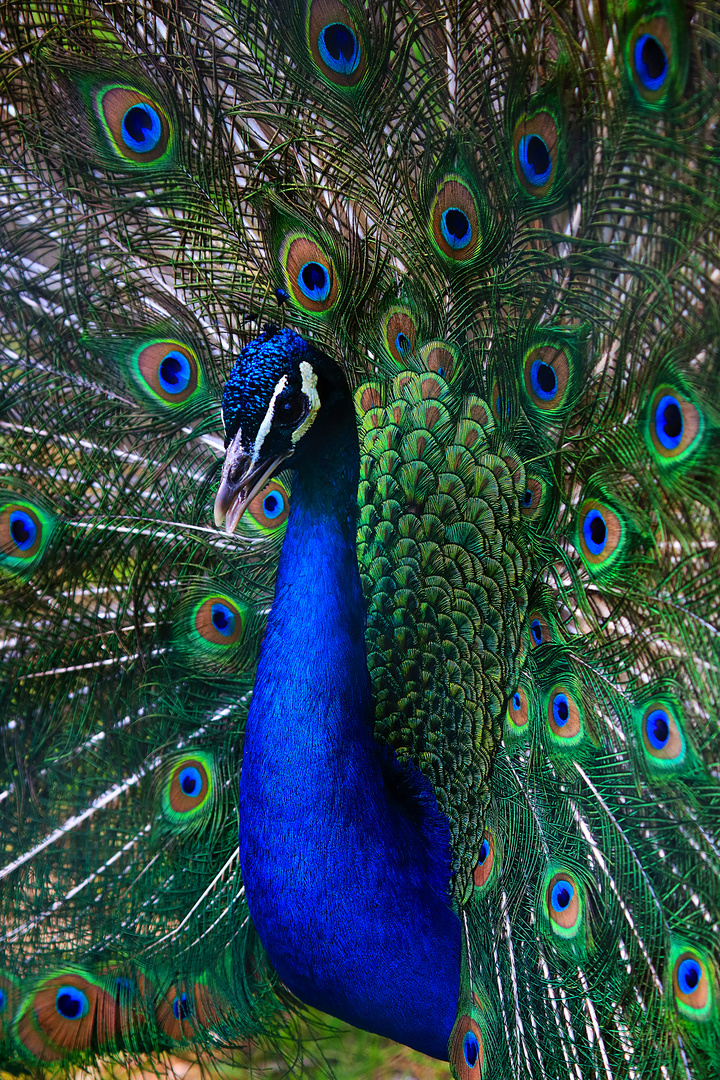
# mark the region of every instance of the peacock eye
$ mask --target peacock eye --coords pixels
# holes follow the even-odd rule
[[[341,22],[334,22],[325,26],[318,35],[317,47],[323,61],[331,71],[343,75],[351,75],[357,68],[360,62],[360,46],[356,35],[350,27]]]
[[[662,44],[653,34],[643,33],[636,39],[633,57],[637,75],[644,88],[651,91],[657,91],[663,86],[668,70],[668,58]]]
[[[298,392],[286,397],[281,397],[278,401],[274,416],[274,420],[283,427],[288,426],[294,426],[307,415],[308,407],[307,399],[304,394]]]

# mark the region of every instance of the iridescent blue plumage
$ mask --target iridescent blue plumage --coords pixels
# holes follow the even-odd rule
[[[249,907],[261,938],[284,983],[303,1000],[362,1027],[382,1033],[437,1057],[445,1057],[457,1007],[460,978],[460,920],[450,906],[451,836],[428,783],[409,763],[401,767],[373,737],[374,710],[365,647],[365,607],[356,557],[358,448],[353,402],[340,369],[288,330],[249,345],[231,374],[222,403],[227,435],[241,431],[248,459],[274,389],[283,378],[300,385],[300,363],[307,362],[318,376],[321,403],[315,421],[297,443],[291,508],[246,731],[240,790],[240,855]],[[289,438],[279,418],[263,439],[263,453],[272,458]]]

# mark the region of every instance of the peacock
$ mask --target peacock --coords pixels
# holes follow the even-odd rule
[[[455,1080],[709,1080],[720,1077],[720,349],[720,5],[701,0],[2,0],[0,542],[2,680],[0,686],[0,1069],[16,1077],[123,1068],[179,1050],[208,1066],[251,1044],[276,1041],[309,1006],[448,1062]]]

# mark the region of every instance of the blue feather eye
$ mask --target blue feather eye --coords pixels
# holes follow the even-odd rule
[[[90,1006],[87,996],[83,991],[71,986],[62,986],[57,991],[55,999],[55,1006],[59,1015],[67,1020],[79,1020],[88,1015]]]
[[[10,571],[22,573],[29,571],[34,560],[41,555],[46,548],[53,529],[53,520],[38,507],[24,501],[7,502],[3,504],[0,500],[0,566]]]
[[[172,410],[202,396],[202,378],[200,366],[194,352],[188,346],[172,340],[159,340],[143,345],[131,359],[130,369],[135,384],[143,393],[145,400],[150,399],[151,404],[166,415]]]
[[[552,169],[552,159],[546,141],[538,134],[531,134],[521,136],[518,145],[518,157],[521,169],[528,182],[535,187],[541,187],[549,180]]]
[[[599,509],[591,509],[585,516],[583,523],[583,537],[588,550],[595,555],[601,555],[606,547],[608,535],[607,525],[605,519]]]
[[[529,716],[529,708],[527,696],[524,690],[518,687],[509,700],[506,712],[506,718],[508,722],[508,729],[509,734],[514,735],[521,734],[528,724]]]
[[[432,239],[436,248],[445,258],[456,262],[472,259],[478,252],[481,240],[480,227],[480,204],[474,193],[465,181],[459,175],[446,175],[439,185],[432,203],[430,217]]]
[[[581,505],[578,516],[578,546],[585,561],[592,570],[603,570],[613,562],[615,557],[620,554],[624,545],[625,529],[619,516],[606,505],[596,500],[587,500]]]
[[[340,22],[335,22],[324,27],[320,32],[317,40],[320,57],[331,70],[342,75],[350,75],[355,72],[360,62],[360,47],[357,36],[350,27]]]
[[[181,1020],[186,1020],[193,1015],[193,1006],[191,1000],[185,992],[177,994],[172,1003],[172,1010],[176,1019]]]
[[[396,335],[394,344],[396,350],[403,358],[412,351],[412,344],[409,338],[404,333],[400,332]]]
[[[228,597],[214,596],[206,599],[197,605],[193,620],[195,630],[205,642],[212,645],[227,646],[237,643],[243,635],[243,619],[241,611]]]
[[[4,1011],[7,1005],[8,1000],[8,996],[5,990],[0,986],[0,1012]]]
[[[701,951],[681,946],[677,942],[673,948],[672,973],[672,982],[675,1001],[678,1010],[685,1018],[697,1021],[707,1017],[713,1006],[713,983],[711,963]]]
[[[654,770],[676,770],[684,764],[686,756],[686,746],[681,724],[670,704],[663,701],[656,701],[645,707],[640,725],[640,731],[648,765]]]
[[[574,875],[565,870],[561,870],[547,879],[544,896],[545,913],[550,921],[550,928],[557,936],[568,940],[576,937],[582,924],[582,917],[584,908],[583,893]]]
[[[263,513],[268,520],[273,521],[279,517],[283,512],[285,508],[285,501],[282,494],[278,488],[272,488],[274,489],[264,496],[262,504]]]
[[[558,126],[554,117],[550,112],[544,110],[532,116],[524,116],[516,123],[513,138],[513,158],[516,176],[521,186],[527,194],[535,198],[540,198],[550,194],[554,186],[557,171],[556,164],[558,153]]]
[[[287,236],[281,247],[280,260],[285,278],[285,284],[293,301],[304,310],[317,313],[328,311],[334,304],[338,295],[338,286],[333,264],[315,241],[305,234],[293,233]]]
[[[554,696],[552,701],[553,719],[558,728],[562,728],[568,723],[570,716],[570,711],[569,702],[567,697],[564,693],[559,693]]]
[[[9,515],[9,535],[12,542],[19,551],[24,553],[33,548],[38,537],[40,527],[38,522],[26,511],[22,509],[13,509]]]
[[[183,394],[190,384],[193,373],[187,357],[176,350],[171,350],[163,357],[158,369],[158,381],[162,389],[169,395],[173,396]]]
[[[558,683],[551,690],[547,699],[547,719],[551,734],[560,746],[573,740],[578,741],[578,737],[582,736],[583,725],[579,700],[569,687]]]
[[[492,388],[491,398],[491,402],[493,414],[498,420],[504,420],[510,417],[511,413],[511,401],[509,397],[506,397],[502,394],[499,382],[495,381]]]
[[[671,387],[661,386],[655,392],[652,398],[646,431],[646,441],[657,462],[661,465],[671,464],[680,460],[697,448],[703,425],[702,416],[694,404]]]
[[[680,963],[678,967],[677,978],[678,986],[681,992],[686,995],[691,995],[697,988],[703,976],[702,968],[698,962],[692,958],[687,958]]]
[[[558,410],[564,404],[570,383],[572,353],[569,349],[559,348],[553,345],[543,345],[531,348],[525,353],[523,371],[525,390],[533,405],[546,413]]]
[[[159,114],[152,106],[144,101],[130,107],[123,116],[121,123],[121,132],[123,140],[128,149],[137,153],[146,153],[155,149],[162,136],[162,126]]]
[[[184,827],[189,824],[204,821],[213,795],[213,761],[210,755],[199,751],[193,756],[188,756],[178,761],[177,757],[170,765],[170,774],[166,772],[161,797],[161,806],[166,819],[170,824]]]
[[[487,884],[491,877],[495,863],[495,842],[492,833],[486,830],[481,843],[478,854],[478,859],[473,872],[473,883],[476,888],[482,888]]]
[[[668,450],[676,450],[682,439],[684,425],[681,406],[677,398],[670,395],[664,395],[657,404],[654,417],[656,437],[661,446]]]
[[[161,164],[171,146],[171,128],[168,118],[159,104],[143,93],[131,87],[123,86],[105,87],[95,95],[96,110],[110,144],[117,155],[126,161],[139,165]]]
[[[306,40],[311,55],[321,75],[337,88],[352,88],[359,83],[366,71],[367,64],[360,32],[351,12],[338,0],[313,0],[309,5],[306,21]]]
[[[484,1050],[482,1034],[479,1025],[469,1015],[461,1015],[457,1020],[450,1041],[450,1057],[453,1073],[460,1080],[479,1080],[483,1073],[484,1057]]]
[[[304,296],[313,301],[321,303],[328,298],[331,286],[330,276],[325,266],[314,261],[304,263],[298,274],[297,283]]]
[[[542,614],[531,611],[530,613],[529,632],[530,646],[534,649],[547,644],[553,640],[553,636],[551,632],[549,624]]]
[[[107,992],[107,980],[98,980],[76,968],[67,970],[44,979],[31,995],[26,997],[14,1022],[15,1036],[25,1052],[35,1061],[56,1063],[67,1057],[92,1048],[103,1047],[112,1043],[118,1031],[119,1017],[118,1004],[113,996]]]
[[[417,337],[417,328],[414,314],[410,307],[405,305],[394,305],[385,312],[381,324],[381,328],[385,345],[388,351],[395,361],[402,365],[406,359],[414,350]]]
[[[480,1050],[479,1042],[476,1035],[471,1031],[467,1031],[464,1037],[463,1044],[463,1050],[465,1061],[469,1069],[473,1069],[478,1061]]]
[[[664,83],[668,73],[668,58],[662,43],[654,36],[648,33],[643,33],[636,39],[633,52],[634,68],[638,79],[645,89],[652,92],[660,90]]]
[[[178,778],[178,784],[183,793],[186,797],[194,799],[199,797],[202,792],[203,784],[203,778],[199,770],[194,766],[187,766],[180,771]]]
[[[527,487],[519,501],[521,514],[527,520],[531,521],[541,516],[547,502],[547,487],[545,481],[529,475],[526,480]]]
[[[460,209],[456,207],[450,207],[441,213],[441,229],[442,235],[449,247],[454,250],[461,250],[469,244],[472,238],[472,227],[466,214]]]
[[[566,911],[570,904],[574,896],[575,891],[571,883],[564,879],[555,882],[550,895],[550,903],[552,908],[557,914]]]
[[[276,537],[281,535],[289,514],[290,504],[290,497],[287,487],[279,480],[273,480],[262,488],[253,498],[248,505],[246,512],[240,522],[242,534],[253,535],[260,534],[265,537]]]
[[[645,722],[645,729],[648,741],[652,747],[657,750],[663,750],[667,744],[670,736],[670,721],[667,712],[663,709],[654,709],[647,716]]]
[[[542,360],[538,359],[533,362],[531,369],[531,385],[535,394],[544,401],[551,401],[556,397],[558,390],[558,382],[554,369]]]
[[[220,601],[217,601],[211,604],[211,621],[213,626],[217,633],[226,638],[232,637],[235,631],[236,621],[236,616],[233,610],[226,604]]]
[[[624,49],[626,66],[636,92],[646,104],[657,107],[677,98],[684,88],[688,70],[687,28],[683,25],[685,20],[680,8],[676,8],[670,17],[660,15],[637,24],[628,38]]]

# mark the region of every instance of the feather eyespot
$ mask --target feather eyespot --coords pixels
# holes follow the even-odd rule
[[[673,34],[667,19],[662,16],[639,24],[630,36],[628,44],[628,60],[630,73],[635,87],[643,100],[650,104],[657,104],[666,96],[671,79],[671,64],[673,56]]]
[[[167,116],[159,104],[143,93],[134,88],[125,86],[112,86],[104,89],[97,94],[97,107],[99,116],[111,144],[118,156],[137,164],[157,164],[167,153],[171,142],[171,127]]]
[[[183,825],[206,809],[213,795],[213,763],[210,755],[199,752],[194,755],[175,760],[171,763],[169,775],[165,773],[167,778],[164,784],[161,800],[163,812],[169,821]]]
[[[527,520],[532,521],[540,517],[544,511],[547,500],[547,486],[545,481],[536,477],[526,476],[526,486],[519,499],[519,507],[521,515]]]
[[[281,250],[280,257],[287,288],[296,305],[309,312],[320,313],[330,310],[336,302],[338,294],[337,279],[332,262],[315,242],[305,235],[294,234],[286,238]]]
[[[530,644],[533,649],[537,648],[542,645],[546,645],[552,641],[552,634],[547,620],[541,615],[536,613],[532,613],[529,622],[529,632]]]
[[[586,564],[593,570],[605,569],[621,554],[625,540],[625,528],[620,517],[606,505],[596,500],[586,500],[580,508],[578,515],[578,546]]]
[[[677,1009],[686,1018],[694,1020],[702,1020],[708,1015],[712,1007],[713,991],[709,965],[697,950],[685,948],[676,955],[672,969],[672,979],[673,993]]]
[[[669,386],[661,386],[655,391],[651,403],[646,434],[646,440],[656,459],[662,464],[672,464],[686,457],[697,448],[703,425],[702,416],[694,404]]]
[[[476,888],[481,888],[487,884],[491,877],[493,871],[495,860],[495,842],[493,836],[489,831],[485,831],[480,847],[478,855],[478,861],[473,872],[473,883]]]
[[[244,626],[243,614],[238,607],[228,596],[218,595],[205,599],[196,606],[193,622],[196,631],[204,641],[212,645],[223,646],[235,645],[242,638]]]
[[[219,1003],[204,982],[198,981],[192,984],[185,984],[171,988],[158,1004],[155,1010],[156,1023],[162,1032],[177,1043],[193,1039],[201,1028],[207,1028],[218,1021],[220,1012]]]
[[[524,190],[530,195],[537,197],[545,196],[551,191],[555,180],[557,160],[558,134],[556,122],[550,112],[542,111],[531,117],[525,116],[516,123],[513,139],[514,162],[517,178]]]
[[[254,532],[258,531],[265,535],[276,534],[283,528],[289,515],[290,501],[288,490],[282,482],[274,480],[263,487],[251,501],[241,521]]]
[[[526,355],[524,366],[524,380],[526,392],[534,406],[545,411],[554,411],[561,407],[565,398],[570,378],[570,368],[567,354],[561,349],[549,345],[532,348]]]
[[[16,1037],[27,1053],[40,1062],[57,1062],[79,1052],[100,1046],[112,1045],[118,1038],[120,1027],[120,1016],[118,1003],[102,984],[79,972],[68,970],[43,981],[23,1007],[14,1025]]]
[[[404,366],[408,358],[415,348],[417,333],[417,325],[411,310],[403,305],[390,309],[385,316],[382,326],[384,341],[389,353],[397,363]]]
[[[529,719],[529,705],[526,692],[519,686],[510,697],[506,712],[506,716],[511,729],[523,729],[527,726]]]
[[[437,248],[447,259],[460,262],[472,259],[477,252],[481,238],[479,224],[480,217],[478,204],[471,190],[460,177],[452,175],[445,178],[438,188],[431,207],[431,221],[432,237]]]
[[[432,341],[424,343],[419,352],[421,362],[426,369],[435,373],[446,381],[450,382],[458,369],[459,354],[455,347],[443,341]]]
[[[548,882],[545,889],[545,907],[552,931],[557,935],[563,938],[570,939],[576,936],[580,928],[583,910],[582,893],[576,878],[567,871],[563,870],[553,875]]]
[[[640,728],[643,747],[650,767],[661,770],[676,769],[684,763],[686,756],[686,743],[680,722],[667,701],[655,701],[648,705],[643,711]]]
[[[47,548],[53,526],[52,518],[38,507],[26,501],[17,500],[13,502],[0,503],[0,567],[19,573],[29,570],[34,561],[38,559]]]
[[[582,714],[575,696],[569,688],[561,683],[552,688],[547,700],[547,720],[550,731],[556,739],[565,740],[573,740],[582,734]]]
[[[484,1047],[482,1033],[480,1027],[472,1017],[464,1015],[457,1019],[451,1039],[450,1059],[454,1073],[459,1080],[479,1080],[483,1073],[484,1067]]]
[[[337,0],[312,0],[309,6],[306,21],[306,32],[308,48],[321,75],[336,87],[349,88],[356,86],[365,74],[367,65],[364,44],[356,23],[348,9]]]
[[[187,346],[175,340],[154,341],[142,347],[136,355],[133,367],[136,381],[140,388],[157,403],[163,406],[177,407],[183,405],[196,394],[202,383],[200,369],[195,353]]]
[[[664,83],[668,73],[668,58],[667,53],[660,40],[651,34],[643,33],[636,38],[633,49],[633,63],[636,76],[643,89],[652,92],[660,90]]]

